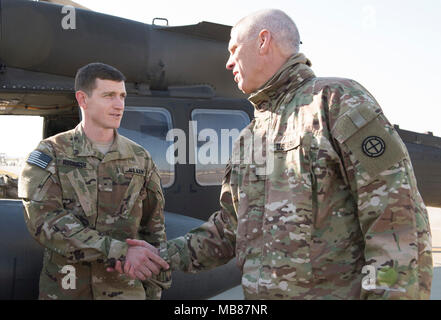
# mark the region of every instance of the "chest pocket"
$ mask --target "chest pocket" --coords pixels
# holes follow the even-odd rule
[[[62,186],[63,202],[66,207],[73,210],[80,209],[77,207],[81,206],[85,215],[89,217],[95,215],[97,212],[97,183],[96,174],[91,165],[87,163],[70,159],[57,159],[60,182]]]
[[[280,279],[285,279],[291,281],[309,281],[311,274],[310,252],[313,209],[311,163],[310,154],[312,133],[305,132],[303,137],[295,133],[286,135],[274,143],[274,168],[269,180],[268,193],[265,208],[265,223],[263,228],[266,232],[268,250],[276,253],[283,258],[271,261],[274,274],[278,275]],[[291,276],[295,269],[295,277]]]
[[[237,182],[239,186],[239,202],[240,206],[238,214],[239,218],[249,214],[249,209],[262,211],[264,205],[265,183],[267,177],[265,173],[265,166],[252,164],[240,164],[235,171],[238,172],[237,178]],[[231,182],[235,184],[235,181]]]
[[[276,180],[278,176],[282,182],[284,176],[289,179],[287,181],[294,179],[298,180],[302,175],[302,164],[304,164],[306,160],[301,145],[301,136],[293,134],[288,135],[284,136],[278,141],[274,143],[274,153],[273,176]]]
[[[237,214],[238,215],[237,226],[236,253],[238,266],[242,269],[243,264],[245,263],[246,258],[250,253],[250,248],[256,249],[261,247],[260,241],[262,237],[262,230],[265,205],[265,185],[267,176],[263,174],[265,170],[264,166],[252,164],[235,164],[232,168],[231,182],[232,186],[237,186],[236,201],[238,205]]]
[[[125,191],[120,204],[118,208],[118,213],[122,218],[127,219],[129,216],[134,206],[138,201],[142,201],[146,196],[145,188],[146,188],[145,181],[146,183],[146,172],[144,169],[132,168],[124,167],[124,175],[126,179],[131,179]]]
[[[309,221],[309,217],[312,207],[311,195],[312,193],[312,178],[310,166],[310,147],[311,137],[308,132],[302,137],[297,134],[286,135],[278,142],[276,141],[274,145],[274,166],[272,174],[270,176],[270,187],[268,191],[267,208],[267,214],[273,217],[275,222],[278,218],[284,220],[294,218],[305,223]],[[282,229],[289,229],[290,223],[281,223],[284,225]]]

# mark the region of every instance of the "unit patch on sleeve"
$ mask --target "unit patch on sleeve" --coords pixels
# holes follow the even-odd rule
[[[366,155],[370,157],[375,158],[379,157],[385,153],[386,147],[384,140],[377,136],[370,136],[363,141],[362,146],[363,151]]]
[[[34,150],[29,156],[27,160],[27,163],[38,166],[39,167],[43,169],[46,169],[49,164],[52,160],[53,158],[50,156],[40,151],[36,150]]]

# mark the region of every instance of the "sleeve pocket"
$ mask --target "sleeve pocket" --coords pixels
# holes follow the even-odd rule
[[[344,144],[351,152],[355,158],[372,179],[398,162],[407,156],[407,152],[404,144],[396,131],[392,128],[386,126],[387,121],[381,113],[377,113],[368,106],[361,106],[350,111],[338,119],[332,130],[333,137],[341,144]]]
[[[51,172],[47,171],[31,165],[25,164],[20,176],[18,184],[18,197],[23,199],[27,199],[37,201],[41,201],[50,182],[48,181],[51,175]]]

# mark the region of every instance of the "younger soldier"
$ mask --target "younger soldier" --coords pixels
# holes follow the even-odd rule
[[[167,268],[167,264],[150,253],[148,249],[140,247],[128,247],[125,241],[128,237],[142,239],[156,245],[166,240],[163,211],[164,201],[158,172],[149,153],[142,147],[117,133],[123,115],[126,93],[123,74],[113,67],[100,63],[93,63],[80,68],[75,79],[76,98],[81,109],[83,121],[74,129],[43,140],[29,156],[19,179],[19,197],[23,199],[25,210],[25,220],[30,233],[45,248],[43,267],[40,278],[40,299],[159,299],[163,288],[168,288],[171,282],[170,271],[160,271],[160,266]],[[106,268],[114,265],[116,261],[124,262],[130,276],[106,272]],[[151,276],[150,270],[154,273],[153,277],[143,283],[135,278],[143,280]]]

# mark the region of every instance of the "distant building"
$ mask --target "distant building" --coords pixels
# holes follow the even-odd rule
[[[7,165],[6,158],[6,154],[4,153],[0,153],[0,165]]]

